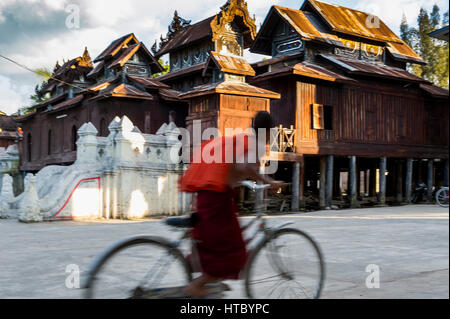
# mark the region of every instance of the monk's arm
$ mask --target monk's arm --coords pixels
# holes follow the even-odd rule
[[[253,164],[245,163],[234,163],[236,164],[231,164],[232,175],[237,183],[237,181],[239,181],[246,180],[244,179],[249,179],[262,182],[264,184],[271,184],[275,181],[273,179],[267,176],[262,175],[258,172],[257,165]]]

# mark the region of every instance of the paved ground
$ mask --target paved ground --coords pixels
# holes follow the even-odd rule
[[[312,213],[271,217],[268,223],[275,224],[287,221],[294,221],[294,226],[308,232],[320,243],[326,259],[327,275],[323,298],[449,298],[449,210],[435,206],[417,205],[411,206],[316,212]],[[96,222],[92,223],[78,222],[61,222],[34,224],[23,224],[13,220],[0,220],[0,298],[80,298],[81,294],[80,290],[67,289],[65,285],[67,264],[78,264],[83,274],[94,257],[110,244],[127,236],[139,234],[150,234],[164,236],[174,235],[167,226],[162,225],[160,221],[130,222]],[[380,289],[368,289],[365,284],[368,274],[365,267],[371,263],[380,266]],[[239,281],[233,284],[234,292],[227,296],[236,299],[242,296],[242,286]]]

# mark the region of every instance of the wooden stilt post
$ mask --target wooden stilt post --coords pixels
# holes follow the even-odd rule
[[[375,197],[376,195],[376,168],[375,163],[371,163],[371,167],[369,173],[369,197]]]
[[[340,183],[340,167],[335,167],[333,174],[333,192],[334,196],[341,196]]]
[[[348,190],[350,205],[350,207],[356,207],[357,205],[357,196],[356,191],[357,193],[357,189],[356,182],[357,184],[356,171],[356,156],[351,156],[349,159],[349,173],[348,186],[349,190]]]
[[[396,201],[399,203],[403,202],[403,164],[401,160],[399,160],[397,161],[396,174]]]
[[[327,156],[326,175],[326,208],[327,208],[331,209],[333,193],[333,182],[334,162],[334,157],[333,155],[329,155]]]
[[[299,210],[299,192],[300,172],[300,163],[296,162],[293,164],[292,181],[292,195],[291,206],[291,210],[295,212]]]
[[[378,204],[381,205],[385,205],[386,201],[386,175],[387,159],[386,157],[382,157],[380,158],[379,179],[379,185]]]
[[[306,206],[306,204],[304,195],[305,179],[305,161],[304,156],[302,156],[300,164],[300,168],[299,187],[299,196],[300,208],[305,208]]]
[[[364,169],[364,194],[362,195],[368,194],[368,170],[366,169]]]
[[[356,200],[358,201],[360,197],[361,189],[361,173],[358,161],[356,161]]]
[[[408,157],[406,164],[406,169],[405,188],[405,202],[407,203],[411,203],[412,186],[413,168],[413,159],[409,158]]]
[[[434,177],[434,164],[433,159],[429,159],[428,161],[427,172],[427,202],[431,203],[433,200],[432,196],[432,192]]]
[[[444,182],[443,186],[448,187],[449,185],[449,159],[447,159],[445,160],[444,169]]]
[[[326,157],[322,156],[320,159],[320,180],[319,199],[319,205],[322,210],[326,207]]]

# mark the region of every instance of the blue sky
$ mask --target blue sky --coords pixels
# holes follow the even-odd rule
[[[63,58],[67,60],[82,55],[85,45],[94,59],[111,41],[127,33],[134,32],[140,41],[150,47],[160,34],[165,34],[173,15],[173,11],[177,10],[182,17],[196,22],[219,12],[219,8],[227,1],[223,0],[172,0],[168,1],[152,0],[82,0],[0,0],[0,53],[32,68],[44,67],[53,68],[57,60],[61,63]],[[397,34],[402,15],[404,12],[410,24],[414,24],[421,6],[429,10],[436,2],[444,12],[448,10],[448,0],[371,0],[325,0],[327,2],[352,8],[378,15]],[[30,104],[29,97],[34,91],[34,87],[41,81],[38,77],[0,58],[0,110],[10,114],[22,106]],[[255,14],[258,27],[273,4],[298,9],[304,1],[288,0],[247,0],[249,11]],[[68,14],[66,10],[69,4],[75,4],[80,12],[80,29],[67,29],[65,22]],[[262,58],[247,53],[246,57],[252,61]]]

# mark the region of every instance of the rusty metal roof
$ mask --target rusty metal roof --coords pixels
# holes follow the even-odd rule
[[[111,42],[109,46],[96,58],[95,57],[94,62],[98,62],[110,56],[114,56],[124,45],[126,45],[131,42],[131,44],[135,44],[139,42],[133,33],[132,33],[125,35]]]
[[[407,62],[415,62],[421,64],[425,64],[426,62],[416,53],[405,43],[395,43],[391,42],[387,44],[387,49],[389,52],[395,59]]]
[[[3,132],[10,131],[14,131],[14,133],[17,129],[17,124],[12,117],[4,115],[0,115],[0,130],[1,128]],[[3,112],[2,114],[4,114]]]
[[[194,89],[188,92],[180,94],[180,98],[186,99],[198,96],[217,93],[238,95],[260,97],[274,99],[280,99],[280,94],[264,89],[251,85],[247,83],[235,81],[224,81],[226,82],[207,84],[195,87]]]
[[[50,113],[54,112],[59,111],[68,107],[77,105],[79,103],[83,100],[84,96],[85,95],[81,94],[62,102],[54,106],[50,109],[43,112],[44,113]]]
[[[165,54],[182,48],[194,43],[208,38],[212,38],[212,30],[210,25],[212,20],[214,19],[216,15],[208,18],[187,27],[178,32],[174,37],[161,48],[155,55],[158,58]]]
[[[420,84],[420,88],[424,90],[427,93],[434,97],[443,98],[449,98],[449,90],[444,88],[439,87],[434,85],[426,84]]]
[[[206,66],[203,72],[203,77],[209,65],[213,63],[223,72],[241,75],[245,75],[254,76],[255,72],[251,66],[244,58],[240,57],[235,57],[221,54],[212,50]]]
[[[428,83],[425,80],[410,73],[403,69],[384,65],[379,65],[365,62],[361,60],[340,57],[333,55],[320,54],[319,56],[330,62],[336,66],[344,70],[348,74],[362,75],[374,77],[387,78],[399,80],[403,80],[411,82],[415,82]]]
[[[317,79],[333,82],[355,82],[355,80],[350,78],[327,69],[324,67],[314,63],[303,61],[305,62],[298,63],[294,65],[284,67],[261,74],[257,76],[253,77],[251,81],[259,81],[271,78],[290,75],[297,75]]]
[[[98,63],[91,72],[90,71],[87,75],[88,78],[94,77],[103,70],[104,64],[105,64],[104,61],[102,61]]]
[[[325,30],[319,31],[320,26],[313,18],[309,13],[298,10],[277,6],[273,6],[277,11],[305,40],[315,40],[324,42],[336,45],[343,46],[339,39],[336,35],[326,32]]]
[[[179,102],[183,100],[180,97],[181,92],[171,89],[160,89],[159,92],[160,95],[164,100],[173,101]]]
[[[170,86],[167,85],[153,78],[147,77],[143,77],[137,76],[127,75],[127,78],[134,82],[136,82],[142,85],[147,89],[160,89],[164,88],[166,89],[170,89]]]
[[[313,0],[306,0],[300,10],[293,9],[277,6],[273,6],[269,12],[264,22],[252,47],[250,52],[272,55],[271,42],[266,40],[271,37],[275,26],[278,22],[280,18],[287,22],[300,36],[304,41],[317,41],[335,46],[345,47],[344,40],[345,36],[355,36],[361,38],[379,42],[395,59],[407,62],[422,63],[426,63],[415,52],[380,20],[376,17],[379,27],[377,28],[371,28],[366,25],[366,20],[374,16],[367,13],[335,5],[325,3]]]
[[[382,42],[393,42],[402,43],[403,41],[396,36],[383,21],[376,16],[368,13],[336,5],[314,0],[307,0],[301,9],[306,8],[308,4],[316,10],[326,22],[330,28],[334,31],[347,34],[366,38]],[[368,21],[374,25],[367,25],[367,21]]]
[[[191,74],[196,72],[200,72],[204,69],[207,64],[206,65],[206,62],[198,64],[192,66],[175,71],[162,75],[156,78],[159,81],[166,81],[170,80],[174,78],[178,79],[178,78],[191,75]]]
[[[148,50],[145,45],[141,42],[131,45],[124,49],[120,55],[106,68],[111,69],[115,67],[122,66],[129,61],[129,59],[133,57],[135,53],[140,50],[148,57],[151,62],[150,65],[152,74],[164,71],[160,64]]]
[[[114,86],[110,86],[103,90],[99,92],[100,93],[91,100],[98,99],[110,97],[114,97],[135,98],[142,99],[153,100],[153,96],[146,92],[142,91],[131,85],[122,83]]]

